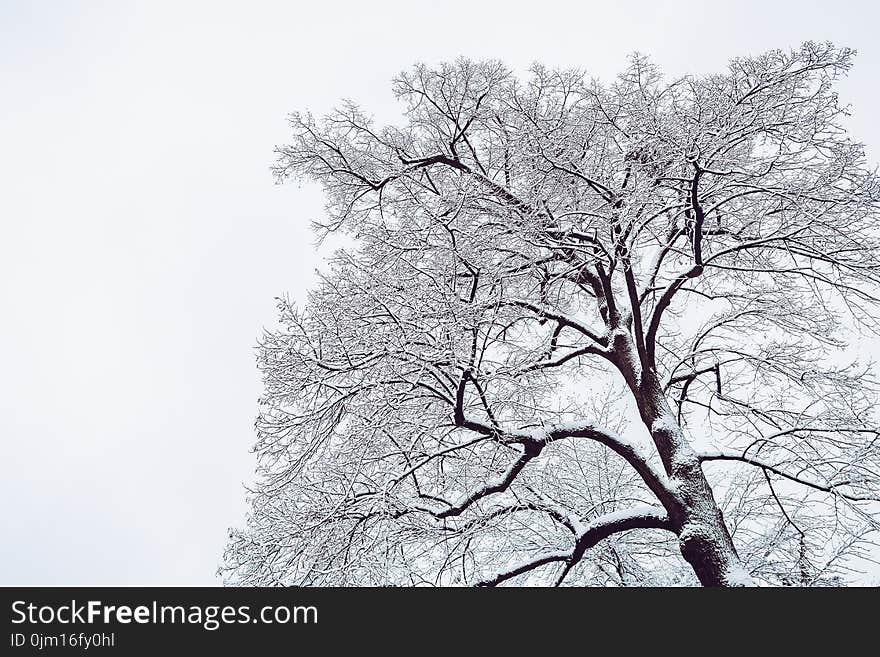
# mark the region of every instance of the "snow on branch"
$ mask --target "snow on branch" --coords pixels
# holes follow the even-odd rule
[[[859,495],[848,492],[844,488],[851,483],[846,481],[836,483],[832,482],[819,482],[805,477],[801,474],[793,474],[787,471],[780,466],[761,459],[749,456],[741,452],[736,452],[728,450],[706,450],[698,452],[698,457],[702,462],[715,461],[736,461],[760,468],[766,472],[770,472],[798,484],[817,490],[832,494],[853,502],[880,502],[880,495],[875,494]]]
[[[561,582],[570,569],[580,562],[586,551],[613,534],[636,529],[670,529],[669,519],[664,509],[659,507],[643,506],[604,514],[589,522],[576,538],[574,550],[567,552],[557,552],[540,555],[534,558],[479,582],[478,586],[496,586],[512,578],[551,563],[565,562],[565,567],[556,582]]]

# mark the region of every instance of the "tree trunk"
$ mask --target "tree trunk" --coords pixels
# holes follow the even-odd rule
[[[755,583],[742,565],[725,522],[697,457],[668,402],[655,372],[650,369],[643,370],[628,333],[620,332],[615,336],[615,352],[619,354],[618,365],[635,397],[641,417],[656,446],[671,486],[674,500],[663,501],[678,536],[681,554],[692,567],[700,582],[705,586],[751,586]]]
[[[649,375],[642,383],[639,404],[643,419],[657,447],[677,500],[678,509],[667,509],[678,534],[681,553],[693,569],[702,584],[706,586],[741,586],[753,584],[751,578],[742,566],[722,514],[716,503],[712,490],[703,472],[701,463],[686,438],[655,377]]]

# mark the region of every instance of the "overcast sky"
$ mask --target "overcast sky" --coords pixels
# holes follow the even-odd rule
[[[275,186],[269,173],[274,145],[286,141],[285,113],[300,108],[322,113],[343,97],[355,99],[381,117],[395,116],[389,78],[418,60],[432,63],[457,57],[500,58],[519,70],[538,60],[550,66],[579,66],[606,80],[618,72],[634,49],[649,54],[669,75],[721,71],[729,57],[825,39],[860,50],[855,69],[840,87],[842,99],[853,104],[852,133],[867,144],[873,161],[880,152],[877,2],[552,2],[204,2],[49,2],[0,0],[0,513],[0,584],[213,584],[229,526],[240,524],[245,510],[243,485],[253,478],[252,427],[260,385],[253,354],[257,336],[274,322],[274,296],[302,299],[322,258],[314,250],[307,222],[321,214],[321,195],[311,187]]]

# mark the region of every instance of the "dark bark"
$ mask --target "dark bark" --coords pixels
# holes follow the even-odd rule
[[[621,330],[615,333],[614,344],[615,362],[625,378],[636,401],[642,421],[648,430],[657,449],[673,493],[672,500],[662,500],[670,518],[672,529],[678,536],[680,551],[704,586],[739,586],[751,584],[750,578],[742,566],[731,536],[703,471],[700,460],[685,436],[675,414],[667,401],[655,371],[651,368],[643,368],[629,333]]]

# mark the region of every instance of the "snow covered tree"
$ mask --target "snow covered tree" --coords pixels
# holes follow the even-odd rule
[[[405,108],[402,125],[381,127],[350,102],[322,120],[294,113],[292,143],[278,148],[277,177],[315,180],[323,186],[328,211],[317,232],[350,234],[356,246],[340,250],[302,308],[280,301],[281,328],[264,335],[258,354],[266,388],[257,425],[259,470],[246,529],[231,532],[222,570],[232,584],[393,585],[601,584],[834,585],[876,535],[880,502],[880,440],[869,367],[850,362],[853,348],[878,329],[880,186],[859,145],[846,136],[833,83],[851,67],[852,51],[808,42],[798,49],[733,60],[723,74],[667,80],[641,55],[610,85],[536,65],[524,82],[499,63],[461,60],[434,68],[419,65],[395,79],[394,92]]]

